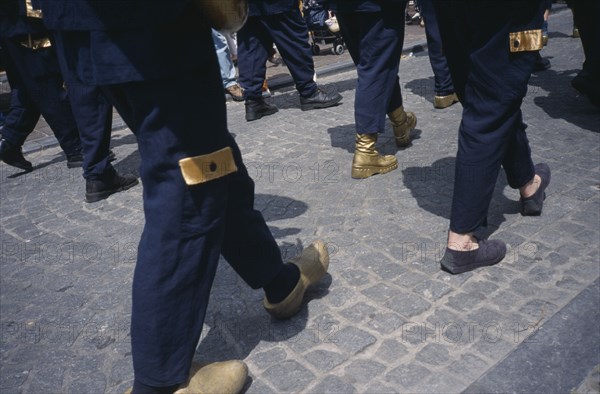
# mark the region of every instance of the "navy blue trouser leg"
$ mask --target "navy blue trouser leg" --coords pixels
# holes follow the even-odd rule
[[[355,101],[355,120],[357,133],[384,133],[386,114],[403,105],[398,75],[400,59],[404,40],[404,18],[405,2],[390,8],[386,13],[338,13],[337,17],[342,35],[353,60],[357,67],[358,76]]]
[[[314,75],[314,65],[310,46],[308,42],[308,32],[306,24],[297,8],[290,12],[267,16],[257,16],[249,17],[247,22],[237,34],[238,44],[238,57],[239,79],[240,84],[245,90],[245,98],[257,98],[261,96],[261,89],[266,69],[266,62],[273,42],[275,43],[295,83],[296,88],[301,96],[308,97],[316,92],[317,86],[313,79]]]
[[[446,58],[442,50],[442,42],[433,4],[433,0],[419,0],[420,12],[425,22],[425,28],[430,62],[434,75],[434,82],[435,94],[439,96],[445,96],[454,93],[454,89],[450,72]]]
[[[510,8],[505,4],[482,3],[474,1],[438,1],[434,2],[453,80],[463,106],[462,120],[460,125],[450,229],[459,234],[471,233],[486,223],[487,214],[500,167],[504,166],[510,186],[518,189],[533,178],[534,170],[520,107],[527,90],[527,84],[532,71],[536,52],[510,53],[508,36],[514,27],[513,17],[537,12],[528,2],[511,2]]]
[[[578,0],[572,0],[571,5],[573,9],[575,23],[579,30],[585,56],[585,60],[583,69],[596,77],[597,86],[592,87],[600,90],[600,27],[598,23],[600,16],[600,3],[596,1]]]
[[[7,117],[10,122],[3,132],[6,139],[21,146],[28,135],[32,132],[40,113],[41,113],[52,130],[62,149],[68,155],[80,154],[81,146],[79,134],[67,94],[63,87],[63,80],[59,70],[56,55],[53,47],[32,50],[24,47],[12,39],[2,39],[1,43],[7,57],[6,62],[7,71],[10,75],[11,87],[17,89],[16,106],[16,115]]]
[[[243,164],[240,152],[226,125],[226,116],[218,65],[209,32],[206,33],[207,62],[199,70],[169,78],[101,87],[137,136],[141,161],[140,175],[144,188],[144,209],[146,222],[138,250],[138,258],[134,276],[131,335],[135,378],[146,385],[162,387],[185,382],[190,366],[203,324],[212,283],[220,253],[251,287],[259,288],[271,281],[283,267],[279,250],[261,214],[253,208],[254,185]],[[226,146],[232,147],[239,172],[194,186],[185,185],[178,163],[180,159],[213,152]]]
[[[75,115],[81,139],[83,156],[83,177],[87,180],[99,180],[108,175],[112,175],[115,171],[109,161],[110,140],[112,131],[112,107],[103,94],[100,88],[95,86],[85,85],[75,80],[69,80],[67,84],[68,93],[71,100],[72,110]]]
[[[2,136],[13,145],[18,146],[22,146],[28,136],[34,129],[41,115],[39,111],[36,111],[34,106],[27,95],[19,86],[9,82],[11,85],[11,92],[10,107],[5,119],[5,123],[2,130]],[[9,71],[6,76],[10,76]]]
[[[238,81],[240,85],[244,90],[244,95],[245,99],[257,99],[261,97],[262,92],[261,90],[263,82],[266,77],[266,62],[268,58],[270,49],[272,48],[273,42],[267,30],[263,28],[261,23],[258,17],[249,17],[247,21],[241,29],[237,32],[238,54],[238,66],[239,74]]]

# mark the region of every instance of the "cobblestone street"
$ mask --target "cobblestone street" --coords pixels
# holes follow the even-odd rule
[[[522,109],[535,162],[547,162],[553,171],[542,217],[524,217],[519,214],[519,192],[508,187],[503,174],[499,177],[488,218],[488,235],[510,244],[506,258],[496,266],[454,276],[441,271],[438,263],[444,251],[451,204],[458,127],[462,109],[460,103],[444,110],[433,109],[433,76],[426,50],[404,57],[399,67],[405,108],[416,113],[418,122],[411,147],[397,150],[390,125],[378,144],[380,152],[397,156],[398,170],[359,181],[350,177],[355,132],[353,111],[356,73],[352,67],[319,77],[319,84],[343,94],[341,106],[302,113],[296,89],[287,85],[272,92],[280,112],[253,122],[244,121],[244,103],[227,101],[229,127],[241,149],[250,174],[256,182],[256,207],[263,213],[285,257],[292,257],[318,237],[327,242],[331,257],[329,275],[307,294],[309,302],[299,315],[286,322],[273,321],[262,307],[263,290],[250,290],[223,259],[218,270],[197,355],[198,362],[241,358],[248,364],[251,378],[246,385],[246,393],[401,393],[510,392],[567,393],[580,386],[600,361],[600,112],[569,85],[584,61],[580,40],[571,38],[572,21],[569,9],[559,7],[550,18],[550,43],[541,51],[553,67],[533,75]],[[84,202],[85,183],[79,169],[68,169],[60,148],[53,146],[27,154],[35,170],[26,174],[0,163],[1,258],[0,263],[0,393],[122,393],[132,385],[133,377],[129,332],[132,276],[143,222],[142,184],[92,205]],[[137,174],[140,161],[134,135],[126,128],[114,132],[112,143],[118,172]]]

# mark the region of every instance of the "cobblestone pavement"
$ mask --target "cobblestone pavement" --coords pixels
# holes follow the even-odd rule
[[[403,59],[400,70],[406,108],[415,112],[419,119],[412,147],[396,149],[390,127],[380,141],[380,152],[397,155],[399,170],[364,180],[350,179],[354,132],[353,117],[355,71],[320,78],[326,88],[339,90],[345,98],[337,108],[300,112],[298,94],[292,89],[278,90],[273,98],[281,112],[254,122],[244,122],[244,103],[228,102],[228,119],[257,187],[256,207],[262,211],[285,256],[291,257],[317,237],[327,241],[332,255],[329,276],[307,294],[310,301],[298,316],[286,322],[272,321],[260,305],[264,293],[247,288],[224,261],[219,267],[197,356],[198,361],[242,358],[249,364],[251,379],[246,387],[247,393],[352,393],[495,391],[493,381],[541,380],[538,392],[567,392],[578,387],[600,362],[596,320],[590,326],[585,319],[598,319],[600,176],[600,113],[569,86],[583,59],[580,41],[569,37],[572,19],[566,9],[550,17],[550,43],[541,53],[552,61],[552,68],[533,76],[523,107],[535,162],[548,162],[554,172],[542,217],[521,217],[518,213],[518,193],[499,178],[489,217],[491,238],[504,239],[510,246],[507,256],[499,265],[452,277],[438,269],[448,224],[460,104],[441,111],[432,108],[433,80],[426,52]],[[58,147],[27,155],[37,168],[24,176],[5,164],[0,165],[1,262],[0,269],[0,389],[1,393],[122,393],[132,384],[132,364],[129,339],[130,289],[138,241],[143,223],[141,185],[96,204],[84,204],[84,183],[79,169],[69,169]],[[134,137],[127,129],[116,132],[113,141],[119,172],[137,173],[139,160]],[[526,366],[545,368],[545,374],[491,373],[523,352],[531,359]],[[572,349],[582,349],[559,368],[554,363]],[[541,387],[553,377],[560,383],[548,389]],[[552,322],[564,325],[559,334]]]

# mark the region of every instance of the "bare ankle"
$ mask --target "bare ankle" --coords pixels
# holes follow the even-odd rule
[[[465,251],[476,250],[479,246],[477,240],[472,233],[460,234],[456,233],[452,231],[449,231],[448,238],[447,247],[452,250],[461,251]]]

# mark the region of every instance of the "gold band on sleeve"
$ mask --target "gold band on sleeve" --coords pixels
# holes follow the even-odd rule
[[[220,178],[232,173],[237,172],[238,169],[234,160],[232,150],[229,146],[208,154],[185,158],[179,160],[179,165],[184,179],[187,185],[191,186],[203,183]]]
[[[509,33],[510,45],[510,52],[537,51],[543,48],[542,36],[542,32],[541,28],[536,30],[530,30],[517,32],[513,32]]]

